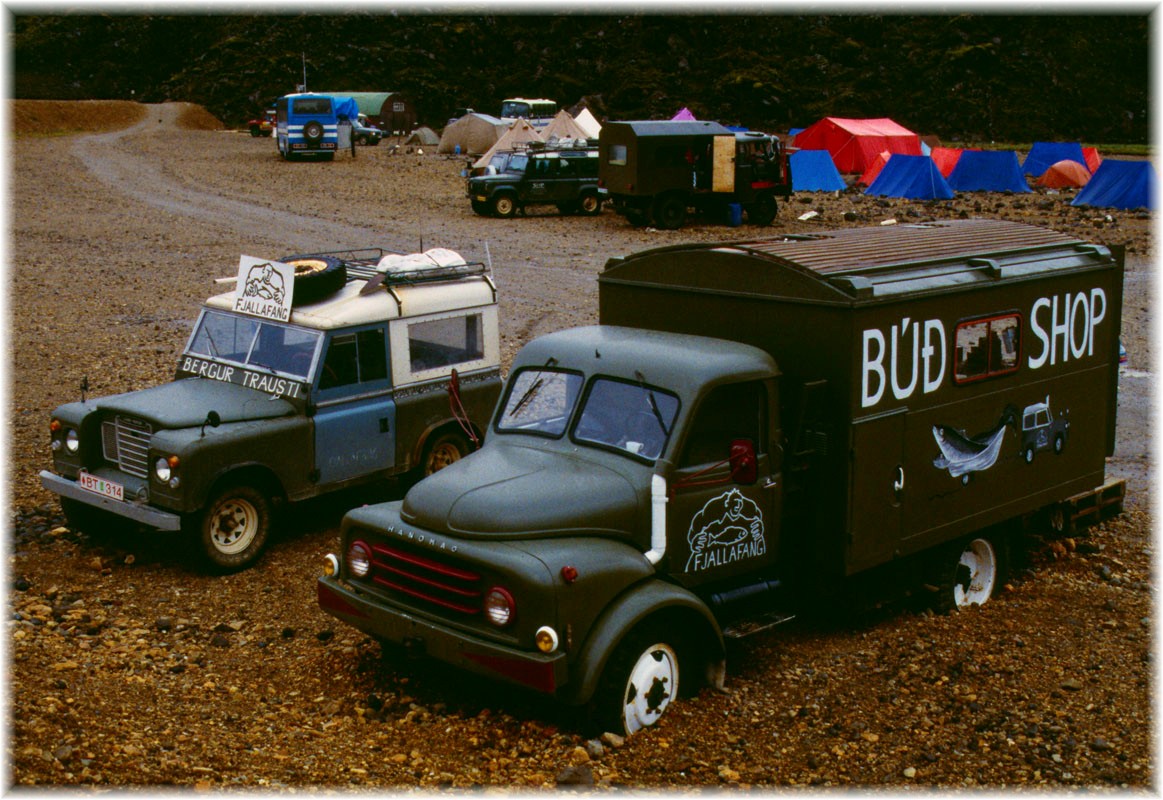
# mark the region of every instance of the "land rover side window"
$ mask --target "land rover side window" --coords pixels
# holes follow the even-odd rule
[[[378,328],[358,332],[336,335],[331,339],[320,376],[319,389],[325,389],[387,379],[387,363],[383,329]]]
[[[614,448],[648,460],[657,459],[664,450],[672,430],[679,406],[678,398],[668,391],[654,387],[607,378],[595,378],[591,384],[573,434],[574,440]]]
[[[701,403],[689,428],[687,439],[679,464],[680,468],[719,462],[728,459],[732,442],[743,438],[754,443],[758,453],[766,452],[766,390],[761,382],[747,382],[719,386],[712,390]]]
[[[510,379],[502,413],[496,425],[498,431],[532,433],[556,437],[562,435],[566,429],[583,383],[583,377],[576,373],[540,368],[525,368]]]
[[[1008,314],[989,318],[962,322],[956,328],[954,381],[959,384],[1011,373],[1017,370],[1019,365],[1021,324],[1019,314]]]
[[[483,319],[481,314],[469,314],[411,323],[408,327],[410,370],[415,372],[451,366],[482,359],[484,355]]]
[[[625,166],[627,163],[627,146],[623,144],[611,144],[608,151],[608,162],[610,165]]]

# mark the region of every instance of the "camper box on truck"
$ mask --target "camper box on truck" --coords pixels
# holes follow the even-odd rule
[[[780,367],[780,414],[784,436],[785,514],[798,520],[791,529],[810,542],[787,544],[793,549],[807,548],[818,575],[790,569],[814,585],[825,576],[844,577],[920,552],[1008,519],[1047,508],[1058,526],[1066,524],[1056,503],[1103,483],[1105,459],[1114,447],[1123,254],[1043,229],[1003,221],[969,220],[841,230],[719,245],[679,245],[612,260],[599,278],[600,322],[717,337],[753,345],[771,354]]]
[[[985,603],[1004,580],[1007,553],[1027,521],[1070,522],[1064,511],[1088,496],[1098,519],[1121,509],[1121,483],[1104,486],[1104,459],[1113,449],[1123,254],[1045,230],[1007,222],[968,220],[662,248],[610,260],[599,277],[600,325],[558,331],[531,341],[516,355],[482,449],[413,486],[402,501],[352,510],[344,520],[339,554],[329,555],[316,590],[323,610],[384,641],[593,710],[604,729],[632,732],[656,722],[677,695],[705,680],[723,686],[726,639],[751,635],[832,598],[932,585],[943,608]]]

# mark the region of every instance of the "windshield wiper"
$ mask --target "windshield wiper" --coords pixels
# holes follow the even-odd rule
[[[537,395],[545,383],[545,377],[539,376],[529,387],[509,413],[508,416],[512,418],[516,418],[521,410]],[[551,356],[543,367],[551,367],[557,364],[557,360]]]
[[[648,400],[651,410],[665,436],[669,437],[670,432],[664,420],[653,392],[646,384],[644,377],[640,371],[635,371],[635,376],[639,382],[640,388],[647,392]]]

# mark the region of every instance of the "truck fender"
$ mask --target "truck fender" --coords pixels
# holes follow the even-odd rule
[[[455,432],[467,436],[455,419],[449,418],[444,418],[426,427],[416,440],[412,447],[410,457],[410,466],[413,468],[419,465],[427,443],[434,437],[438,437],[446,432]],[[478,425],[470,421],[470,425],[479,440],[483,440],[483,434]]]
[[[651,579],[631,587],[612,602],[595,622],[570,671],[579,679],[570,682],[561,699],[567,704],[582,705],[591,699],[609,659],[622,640],[642,624],[652,622],[670,626],[690,642],[692,638],[702,646],[688,648],[686,657],[698,652],[705,674],[720,689],[724,673],[725,645],[719,625],[704,602],[685,588],[656,579]],[[690,675],[699,677],[699,670],[695,669]]]

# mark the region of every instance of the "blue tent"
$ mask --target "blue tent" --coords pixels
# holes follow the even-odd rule
[[[1087,163],[1080,142],[1034,142],[1032,147],[1021,168],[1024,174],[1039,177],[1051,166],[1055,163],[1062,160],[1074,160],[1086,167]]]
[[[1148,161],[1122,161],[1109,159],[1104,160],[1085,187],[1081,189],[1070,205],[1075,206],[1090,206],[1126,209],[1144,208],[1154,210],[1154,192],[1156,179],[1153,165]]]
[[[966,150],[961,155],[955,167],[948,177],[948,185],[956,191],[1007,191],[1027,193],[1032,191],[1023,174],[1016,153],[1012,151],[990,151]]]
[[[912,199],[952,199],[954,193],[931,158],[927,156],[901,154],[897,153],[892,155],[872,184],[866,189],[865,194]]]
[[[824,150],[800,150],[793,153],[790,158],[793,191],[843,191],[847,185],[835,166],[828,151]]]

